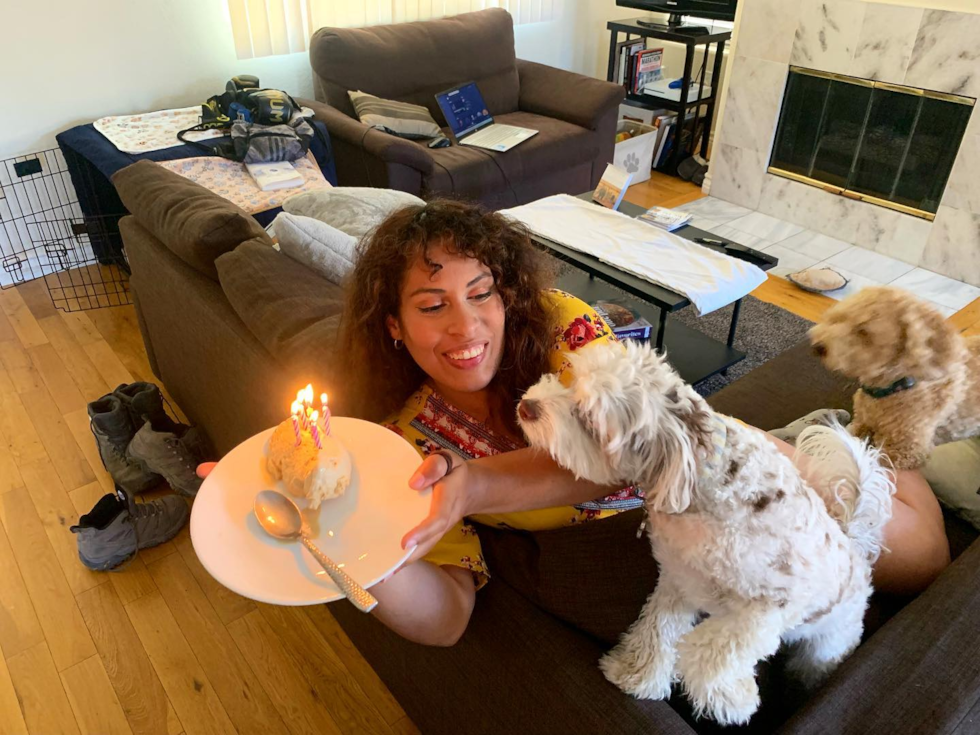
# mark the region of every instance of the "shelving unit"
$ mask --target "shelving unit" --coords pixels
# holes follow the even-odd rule
[[[637,18],[627,20],[607,22],[607,28],[610,32],[610,45],[607,78],[611,82],[615,81],[617,47],[623,33],[627,42],[635,37],[685,45],[685,62],[679,101],[643,94],[627,94],[625,104],[649,110],[664,109],[678,113],[678,123],[671,132],[673,138],[671,155],[662,170],[674,175],[684,153],[693,154],[693,150],[682,149],[681,144],[684,128],[691,127],[690,147],[693,147],[695,134],[700,120],[704,118],[704,128],[701,146],[701,155],[706,158],[720,79],[725,46],[732,36],[731,31],[709,28],[703,33],[687,33],[665,27],[658,28],[644,25],[646,19]],[[689,100],[696,51],[699,46],[704,46],[705,60],[697,80],[697,100]],[[703,99],[708,58],[714,45],[711,95]],[[691,108],[696,111],[689,124],[686,118]],[[701,116],[701,110],[706,107],[705,115]]]

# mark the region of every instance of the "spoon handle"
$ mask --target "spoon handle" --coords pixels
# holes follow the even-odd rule
[[[330,558],[323,554],[317,546],[304,534],[301,538],[302,542],[331,578],[340,588],[352,604],[363,612],[369,612],[377,606],[378,602],[370,593],[361,586],[341,568],[336,565]]]

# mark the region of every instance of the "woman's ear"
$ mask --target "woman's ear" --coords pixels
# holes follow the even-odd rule
[[[403,340],[401,329],[397,319],[390,315],[386,317],[386,325],[390,335],[393,340]]]

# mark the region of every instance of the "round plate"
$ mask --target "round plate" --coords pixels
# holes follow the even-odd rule
[[[278,605],[307,605],[334,601],[345,597],[300,542],[281,541],[266,535],[253,514],[253,499],[261,489],[275,489],[286,494],[282,483],[274,481],[266,469],[266,445],[274,429],[268,429],[238,445],[217,464],[200,488],[193,505],[189,529],[194,549],[206,570],[223,585],[247,598]],[[318,511],[307,510],[305,501],[297,500],[318,547],[366,589],[377,583],[402,564],[412,552],[401,548],[401,537],[429,514],[429,491],[419,492],[409,488],[407,482],[421,462],[419,456],[403,438],[376,424],[351,418],[331,417],[331,430],[351,454],[353,468],[350,485],[342,497],[322,502]]]

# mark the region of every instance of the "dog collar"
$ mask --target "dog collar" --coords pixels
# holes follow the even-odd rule
[[[910,389],[916,385],[916,380],[912,377],[906,376],[883,388],[876,388],[862,385],[861,390],[870,397],[876,399],[881,399],[902,391]]]

